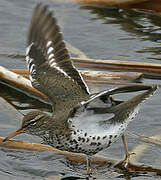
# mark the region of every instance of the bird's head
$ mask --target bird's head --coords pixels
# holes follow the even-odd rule
[[[30,112],[23,117],[25,118],[23,118],[21,127],[12,133],[7,137],[3,140],[3,142],[7,141],[13,137],[19,134],[25,133],[30,134],[37,135],[44,130],[45,130],[47,122],[50,118],[51,117],[46,114],[40,111],[32,111],[34,112]]]

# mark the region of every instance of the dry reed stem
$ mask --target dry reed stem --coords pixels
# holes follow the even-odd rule
[[[139,81],[143,78],[143,74],[141,73],[136,73],[132,72],[134,73],[126,72],[114,72],[98,71],[83,71],[81,70],[80,72],[83,77],[85,81],[89,81],[89,83],[92,79],[94,82],[95,83],[97,83],[97,80],[99,84],[99,82],[106,83],[106,81],[113,81],[111,80],[118,81],[126,81],[131,82],[139,80]],[[20,74],[28,78],[28,70],[22,69],[11,69],[11,71],[15,73]]]
[[[106,69],[115,70],[126,71],[139,72],[147,74],[150,74],[161,75],[161,64],[155,63],[149,63],[141,62],[129,61],[111,60],[105,60],[81,58],[71,58],[75,65],[84,67],[89,68]],[[5,54],[1,53],[0,56],[5,56],[15,58],[25,58],[25,55],[21,54]]]
[[[74,63],[78,66],[80,66],[88,68],[106,69],[117,70],[124,71],[128,71],[139,72],[149,74],[154,74],[161,75],[161,64],[153,63],[136,62],[128,61],[110,60],[105,60],[85,59],[75,58],[71,58]]]
[[[7,69],[1,66],[0,67],[0,78],[4,80],[8,83],[23,90],[28,92],[35,96],[43,98],[46,101],[48,101],[48,98],[43,94],[39,91],[32,87],[31,82],[27,79],[20,75],[10,71],[10,70]]]

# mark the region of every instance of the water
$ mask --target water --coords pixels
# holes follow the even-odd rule
[[[140,62],[148,62],[161,63],[161,18],[149,13],[145,13],[137,11],[125,11],[115,8],[98,7],[67,3],[46,1],[55,12],[64,35],[65,40],[81,50],[90,58],[128,60],[134,60]],[[1,148],[0,151],[0,179],[7,180],[14,180],[47,179],[53,176],[60,175],[76,175],[85,174],[85,166],[72,164],[56,154],[50,153],[27,152]],[[25,50],[26,39],[29,22],[32,14],[32,11],[38,0],[1,0],[0,5],[0,53],[20,53],[24,54]],[[161,137],[160,129],[161,125],[160,114],[160,100],[161,90],[158,90],[157,93],[142,105],[140,113],[135,120],[129,125],[128,130],[149,136],[153,136],[157,135]],[[159,168],[161,164],[160,148],[153,145],[148,145],[141,142],[134,138],[128,137],[128,146],[131,151],[137,147],[144,146],[144,151],[139,151],[136,156],[139,162],[152,165]],[[21,94],[12,91],[1,84],[0,91],[1,96],[6,96],[13,101],[14,104],[22,108],[21,112],[25,113],[29,110],[28,105],[32,103],[35,107],[45,109],[48,107]],[[21,119],[2,106],[0,106],[0,136],[6,136],[20,126]],[[94,172],[99,179],[128,179],[124,175],[120,175],[105,167],[94,167]],[[124,154],[121,140],[119,140],[108,149],[100,153],[102,155],[120,159]],[[5,57],[0,57],[0,65],[10,68],[26,68],[25,62],[20,59],[13,59]],[[133,174],[132,179],[157,179],[161,178],[151,174]],[[26,140],[33,142],[40,142],[40,139],[29,135],[20,135],[14,139]],[[91,88],[108,89],[110,85],[92,85]],[[157,82],[152,80],[146,80],[146,82]]]

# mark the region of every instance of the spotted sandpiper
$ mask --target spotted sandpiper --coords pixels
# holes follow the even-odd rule
[[[78,70],[74,66],[71,60],[62,37],[62,34],[54,16],[52,12],[48,10],[48,7],[39,3],[36,7],[34,11],[29,29],[26,54],[26,59],[32,85],[34,87],[46,95],[52,101],[53,112],[52,117],[40,111],[31,112],[25,115],[21,127],[16,131],[3,140],[8,140],[14,136],[21,133],[27,133],[39,136],[43,139],[44,143],[55,147],[61,150],[64,150],[72,152],[83,153],[87,155],[87,175],[90,176],[90,166],[91,156],[108,147],[117,140],[119,136],[123,136],[129,121],[134,118],[138,110],[138,106],[158,88],[156,86],[144,85],[140,85],[126,86],[107,90],[94,94],[90,94],[87,86]],[[144,92],[126,101],[116,100],[113,99],[112,95],[129,92],[142,91],[144,90]],[[128,152],[126,148],[126,159],[128,156]]]

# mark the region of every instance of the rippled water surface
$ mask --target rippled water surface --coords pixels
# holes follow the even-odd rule
[[[134,11],[125,11],[115,8],[111,8],[88,6],[71,3],[65,3],[52,1],[43,1],[49,4],[51,9],[55,11],[55,14],[58,19],[66,41],[83,51],[87,57],[98,59],[106,59],[148,62],[161,63],[161,18],[153,14]],[[74,165],[64,159],[56,154],[44,152],[30,152],[0,148],[0,179],[7,180],[26,180],[34,179],[39,180],[47,179],[53,176],[60,175],[76,175],[85,174],[85,165]],[[38,0],[0,0],[0,53],[17,53],[24,54],[27,32],[29,23],[33,9]],[[156,136],[161,137],[161,113],[160,108],[161,98],[161,89],[157,91],[158,92],[142,105],[140,113],[133,122],[129,126],[127,130],[149,136]],[[128,137],[128,146],[130,151],[139,148],[136,158],[139,162],[152,165],[159,168],[161,167],[161,149],[157,146],[145,144],[134,138]],[[0,136],[6,136],[20,126],[21,118],[1,103],[0,108]],[[7,96],[13,100],[14,104],[21,107],[25,107],[32,102],[36,104],[33,100],[23,95],[13,91],[5,86],[1,84],[0,89],[0,96],[5,97]],[[130,179],[119,174],[113,172],[107,168],[94,167],[94,174],[97,174],[98,179]],[[108,149],[100,153],[102,155],[120,159],[124,155],[121,140],[119,140]],[[0,65],[10,69],[19,68],[26,68],[25,60],[21,59],[13,59],[5,57],[0,57]],[[161,179],[151,174],[135,174],[131,179]],[[32,142],[40,142],[40,139],[29,135],[22,135],[14,138],[21,140],[26,140]],[[91,88],[110,89],[110,85],[92,85]],[[146,79],[145,82],[160,83],[160,80],[150,80]],[[36,107],[43,107],[39,103]],[[20,112],[27,113],[27,109]]]

